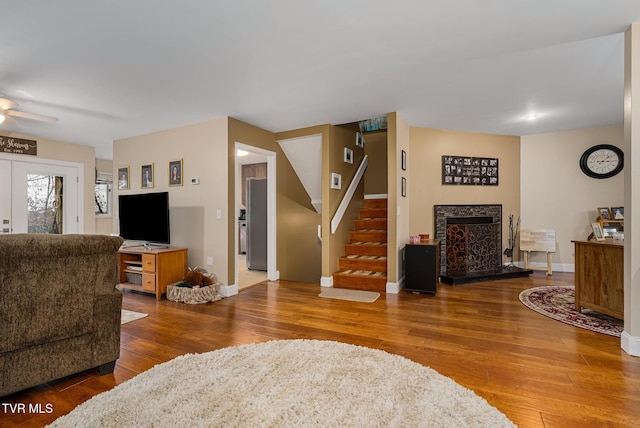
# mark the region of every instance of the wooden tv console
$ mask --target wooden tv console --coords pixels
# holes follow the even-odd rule
[[[187,248],[170,248],[148,249],[142,246],[122,248],[118,251],[118,266],[119,278],[118,288],[122,290],[134,290],[154,294],[159,301],[166,292],[167,286],[183,279],[187,271],[187,256],[188,252]]]

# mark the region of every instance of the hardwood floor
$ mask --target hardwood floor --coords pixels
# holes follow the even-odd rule
[[[640,358],[628,356],[620,347],[620,339],[567,325],[535,313],[518,302],[519,291],[536,286],[573,283],[573,274],[557,273],[548,278],[540,271],[528,278],[452,286],[440,284],[437,296],[409,294],[383,294],[375,303],[359,303],[319,298],[320,286],[286,281],[262,283],[241,291],[239,295],[206,305],[186,305],[130,292],[125,293],[123,308],[148,313],[147,317],[122,326],[122,350],[114,374],[101,377],[93,370],[2,398],[3,403],[40,403],[43,409],[52,408],[51,414],[0,414],[0,426],[41,426],[68,412],[82,402],[158,364],[185,353],[199,353],[235,345],[279,339],[319,339],[340,341],[380,349],[403,356],[432,368],[479,394],[521,427],[553,427],[594,426],[627,427],[637,426],[640,415]]]

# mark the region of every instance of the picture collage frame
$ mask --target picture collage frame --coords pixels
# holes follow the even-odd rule
[[[442,185],[448,185],[495,186],[499,186],[499,158],[493,158],[445,155],[442,158]]]

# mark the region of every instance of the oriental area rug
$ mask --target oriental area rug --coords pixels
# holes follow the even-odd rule
[[[620,337],[624,327],[623,321],[597,312],[589,309],[583,309],[581,312],[575,309],[575,288],[572,286],[543,286],[525,290],[520,293],[519,298],[522,303],[529,308],[541,314],[570,325],[613,336]]]
[[[211,426],[292,427],[326,426],[377,427],[516,427],[507,417],[476,394],[433,370],[400,356],[374,349],[331,341],[307,340],[280,340],[228,348],[201,354],[188,354],[154,367],[104,393],[95,396],[55,421],[51,427],[207,427]]]

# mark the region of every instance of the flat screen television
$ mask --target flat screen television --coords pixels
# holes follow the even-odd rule
[[[155,193],[131,194],[123,194],[119,195],[119,218],[120,236],[127,241],[141,241],[145,243],[149,243],[170,244],[170,236],[169,197],[168,192],[159,192]]]

